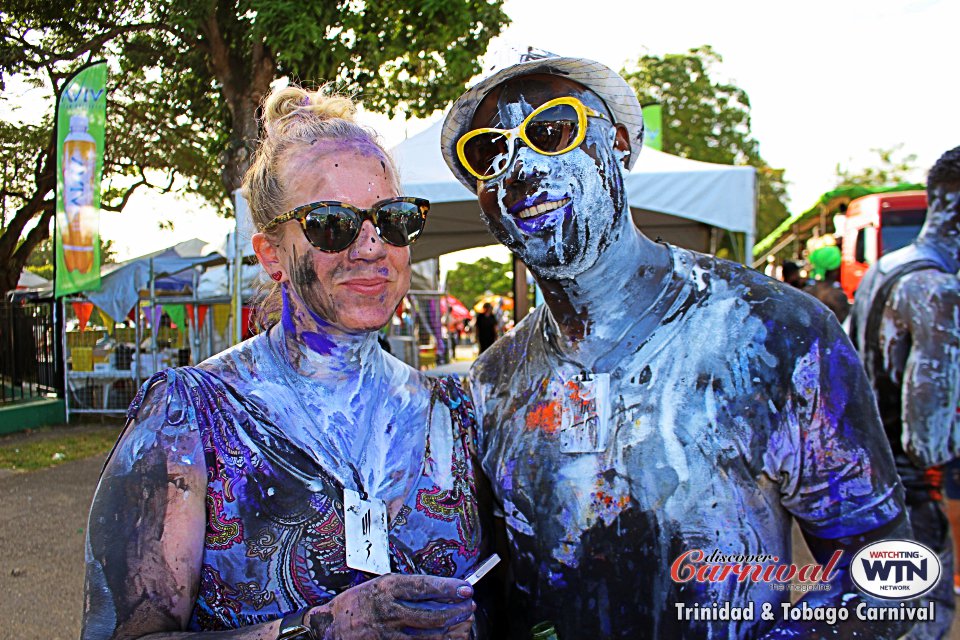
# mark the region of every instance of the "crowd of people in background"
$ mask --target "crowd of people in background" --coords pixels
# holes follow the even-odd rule
[[[501,336],[512,328],[513,324],[508,314],[503,309],[497,308],[490,302],[483,302],[479,311],[472,311],[469,317],[464,318],[458,317],[448,310],[442,319],[443,335],[447,342],[451,361],[457,360],[457,347],[463,345],[477,348],[477,354],[484,352]]]

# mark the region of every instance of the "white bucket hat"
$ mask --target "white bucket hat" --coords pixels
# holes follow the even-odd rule
[[[621,76],[601,63],[581,58],[551,56],[532,59],[521,58],[521,62],[499,70],[482,80],[466,92],[453,104],[444,121],[441,136],[441,146],[442,154],[448,166],[457,178],[471,191],[476,190],[476,180],[461,164],[457,156],[456,143],[462,135],[470,130],[472,120],[477,107],[482,100],[495,86],[520,75],[541,74],[557,75],[580,83],[598,95],[606,105],[617,124],[625,126],[629,135],[632,152],[628,158],[628,170],[634,166],[642,145],[644,130],[641,107],[635,92]]]

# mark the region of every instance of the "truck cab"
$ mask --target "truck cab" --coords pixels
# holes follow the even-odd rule
[[[848,298],[852,299],[867,269],[882,256],[910,244],[917,237],[925,219],[927,207],[927,199],[925,191],[906,191],[866,195],[851,201],[842,220],[836,221],[837,230],[842,239],[842,257],[840,283]]]

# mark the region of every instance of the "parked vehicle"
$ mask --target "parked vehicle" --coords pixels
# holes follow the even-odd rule
[[[910,244],[917,236],[924,222],[927,208],[927,199],[925,191],[904,191],[869,195],[858,198],[849,203],[845,216],[840,220],[836,220],[837,233],[842,239],[841,287],[851,301],[855,292],[868,268],[882,256]]]

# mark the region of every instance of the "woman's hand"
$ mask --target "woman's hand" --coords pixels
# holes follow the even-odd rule
[[[473,612],[476,607],[472,600],[473,588],[463,580],[420,575],[387,574],[352,588],[339,595],[329,603],[312,611],[307,617],[314,634],[318,640],[404,640],[410,638],[421,640],[468,640],[473,621]]]

